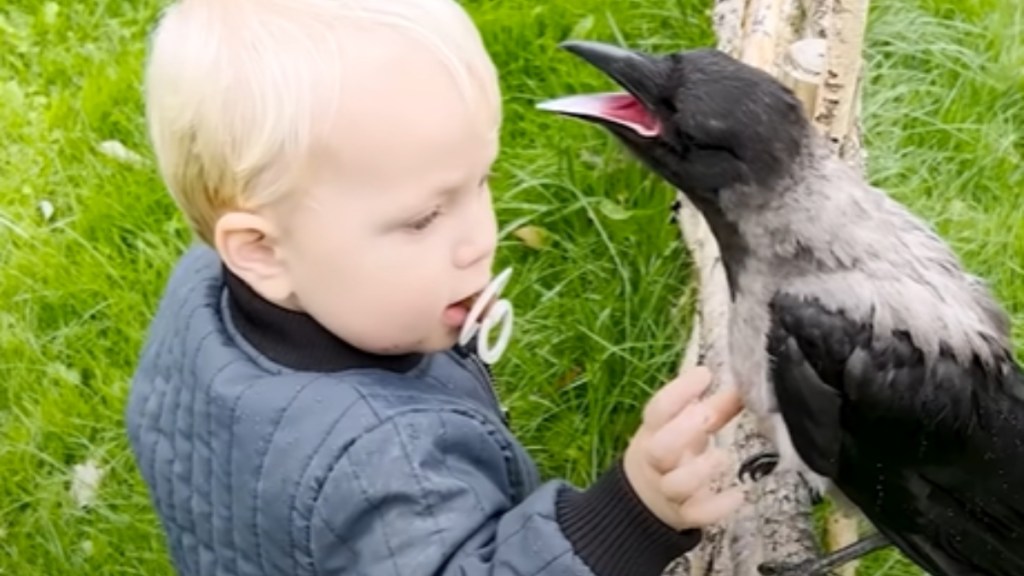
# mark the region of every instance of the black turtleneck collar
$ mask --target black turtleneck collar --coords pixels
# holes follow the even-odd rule
[[[323,372],[334,372],[358,368],[376,368],[397,372],[406,372],[416,366],[422,358],[422,354],[380,355],[363,351],[338,338],[308,315],[282,308],[264,299],[243,281],[224,266],[223,272],[228,292],[228,304],[232,320],[240,333],[258,351],[277,363],[296,370]]]

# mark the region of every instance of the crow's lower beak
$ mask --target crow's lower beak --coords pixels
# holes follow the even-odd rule
[[[608,44],[589,41],[566,41],[559,46],[583,59],[608,76],[627,92],[573,95],[544,101],[537,105],[538,109],[594,121],[600,121],[627,127],[642,136],[651,137],[660,134],[660,124],[653,112],[652,101],[656,91],[657,73],[657,64],[650,56]]]

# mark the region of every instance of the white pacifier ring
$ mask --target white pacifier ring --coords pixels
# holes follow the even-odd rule
[[[479,332],[477,340],[477,352],[481,359],[488,364],[493,364],[501,357],[510,340],[512,331],[514,314],[511,303],[505,299],[498,299],[498,295],[507,283],[512,272],[512,268],[507,268],[493,279],[474,303],[469,312],[460,334],[459,341],[460,345],[465,345]],[[498,339],[493,348],[489,342],[489,334],[492,328],[500,322],[502,324]],[[480,318],[484,309],[488,309],[486,316]],[[489,307],[487,306],[492,300],[496,300]]]

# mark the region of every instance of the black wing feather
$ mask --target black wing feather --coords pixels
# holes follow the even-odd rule
[[[958,363],[947,349],[929,362],[906,333],[896,332],[877,339],[870,325],[853,320],[814,301],[781,292],[772,301],[773,326],[768,338],[768,351],[773,359],[772,377],[780,408],[797,452],[812,469],[828,477],[905,555],[935,576],[1024,576],[1024,376],[1007,351],[995,368],[986,369],[979,359],[967,366]]]

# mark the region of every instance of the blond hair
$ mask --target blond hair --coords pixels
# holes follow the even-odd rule
[[[217,219],[225,210],[256,210],[288,197],[325,120],[323,106],[331,106],[341,89],[359,89],[346,84],[341,63],[346,32],[366,24],[396,27],[426,43],[448,66],[469,102],[485,102],[484,117],[494,131],[500,121],[497,75],[472,20],[454,0],[182,0],[166,10],[152,36],[145,81],[146,115],[150,137],[161,175],[195,235],[210,245]],[[349,58],[358,58],[358,47],[348,48]]]

